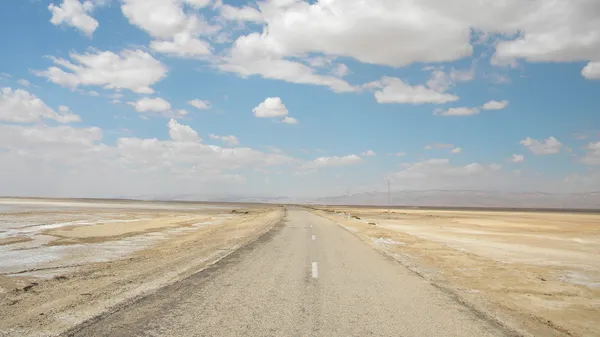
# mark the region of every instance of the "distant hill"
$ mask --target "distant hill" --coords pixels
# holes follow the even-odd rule
[[[427,191],[395,191],[391,193],[391,205],[401,206],[446,207],[487,207],[510,208],[565,208],[588,209],[600,209],[600,192],[576,193],[524,193],[489,191],[456,190],[452,191],[444,190],[431,190]],[[367,192],[334,197],[317,198],[311,202],[318,204],[337,205],[359,205],[382,206],[387,205],[388,192]]]

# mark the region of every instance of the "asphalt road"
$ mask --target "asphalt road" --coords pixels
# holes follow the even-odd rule
[[[484,319],[440,290],[393,261],[381,255],[350,233],[330,221],[300,209],[289,209],[286,221],[254,243],[238,251],[211,268],[175,284],[106,316],[102,317],[71,332],[71,336],[419,336],[508,336],[502,328]]]

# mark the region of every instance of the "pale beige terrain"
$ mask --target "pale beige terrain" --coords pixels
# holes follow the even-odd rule
[[[316,213],[335,221],[387,255],[392,257],[434,284],[493,319],[525,335],[538,336],[600,336],[600,214],[489,211],[417,210],[396,209],[391,211],[370,208],[317,207]]]
[[[0,336],[54,336],[88,319],[158,290],[163,287],[183,279],[211,265],[270,230],[284,215],[284,208],[262,206],[238,208],[202,204],[178,203],[151,203],[121,202],[109,203],[48,201],[16,202],[12,200],[0,200],[0,318]]]

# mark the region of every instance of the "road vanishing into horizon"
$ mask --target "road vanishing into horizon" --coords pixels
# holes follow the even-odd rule
[[[331,221],[302,209],[290,208],[286,220],[255,242],[237,251],[213,266],[107,315],[102,316],[72,330],[68,336],[413,336],[417,337],[436,336],[510,336],[508,332],[498,325],[488,320],[396,262],[379,253],[352,234]]]

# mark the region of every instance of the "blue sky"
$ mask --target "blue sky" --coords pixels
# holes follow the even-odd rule
[[[251,194],[314,197],[383,189],[386,177],[393,180],[394,190],[461,189],[569,192],[600,190],[600,16],[596,0],[507,2],[461,0],[451,9],[444,1],[338,0],[304,2],[297,0],[231,1],[199,0],[29,0],[4,2],[0,16],[0,36],[5,43],[0,59],[0,146],[1,194],[57,196],[110,196]]]

